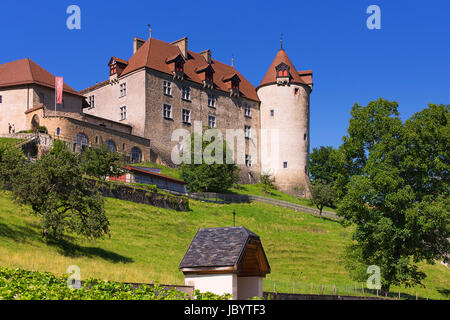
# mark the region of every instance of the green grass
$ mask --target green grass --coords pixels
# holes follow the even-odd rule
[[[24,139],[8,138],[0,138],[0,144],[7,145],[15,145],[23,141],[25,141]]]
[[[317,209],[315,205],[308,199],[300,198],[287,194],[277,190],[273,190],[267,195],[262,189],[262,184],[250,184],[248,185],[235,185],[230,191],[233,193],[248,195],[254,195],[261,196],[278,200],[290,202]],[[335,212],[335,209],[325,206],[323,210],[328,211]]]
[[[0,192],[0,265],[7,267],[18,267],[30,270],[47,271],[59,274],[64,273],[70,265],[79,265],[82,278],[96,278],[108,280],[148,283],[154,281],[164,284],[184,284],[183,274],[178,269],[178,265],[198,228],[231,226],[233,221],[232,212],[236,210],[236,225],[242,225],[260,235],[272,270],[264,281],[264,290],[273,290],[275,281],[278,292],[292,292],[292,284],[294,279],[297,293],[309,293],[311,282],[315,293],[321,284],[326,285],[326,292],[332,292],[330,288],[334,284],[339,288],[337,293],[344,293],[345,285],[352,287],[354,283],[349,277],[343,266],[340,256],[345,246],[350,242],[351,229],[342,227],[338,222],[261,203],[221,205],[191,201],[192,212],[178,212],[134,203],[111,199],[106,199],[106,212],[111,224],[111,238],[92,241],[75,236],[58,245],[43,243],[38,218],[26,207],[19,207],[12,202],[8,192]],[[420,297],[443,299],[450,299],[450,270],[439,263],[433,266],[421,265],[428,276],[425,282],[427,288],[401,289],[402,294],[415,295],[416,289]],[[398,288],[392,288],[396,293]]]

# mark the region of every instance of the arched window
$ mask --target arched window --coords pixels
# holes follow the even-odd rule
[[[32,129],[33,131],[37,131],[40,122],[39,117],[36,113],[32,118],[31,123]]]
[[[140,149],[136,147],[133,147],[131,150],[131,162],[134,163],[138,163],[142,162],[142,153]]]
[[[56,131],[57,135],[59,136],[61,132],[61,129],[58,127]]]
[[[106,147],[107,151],[116,152],[117,150],[116,145],[112,140],[108,140],[106,143]]]
[[[74,151],[79,152],[81,151],[89,145],[89,141],[86,135],[82,133],[78,133],[75,138],[74,145]]]

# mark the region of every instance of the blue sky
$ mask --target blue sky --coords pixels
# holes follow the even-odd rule
[[[79,91],[108,77],[107,63],[111,55],[127,59],[131,56],[133,36],[148,38],[147,23],[152,25],[153,37],[169,42],[188,36],[190,49],[197,52],[210,48],[214,58],[229,64],[233,53],[235,57],[235,66],[255,87],[261,81],[279,48],[280,33],[284,33],[284,48],[298,70],[314,70],[314,89],[311,96],[311,147],[323,145],[339,146],[348,125],[350,109],[354,103],[365,104],[380,97],[398,102],[403,120],[426,107],[428,103],[450,104],[450,1],[353,0],[289,1],[131,1],[74,1],[9,1],[0,12],[0,64],[28,57],[56,75],[64,77],[66,82]],[[81,9],[81,30],[67,30],[66,25],[66,7],[76,3]],[[381,30],[368,30],[366,8],[373,3],[381,8]]]

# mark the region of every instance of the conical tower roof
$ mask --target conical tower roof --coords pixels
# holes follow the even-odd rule
[[[289,67],[290,83],[296,83],[308,85],[312,84],[312,78],[310,82],[303,76],[313,74],[309,71],[305,72],[307,71],[298,72],[293,64],[287,55],[284,49],[280,49],[276,55],[266,74],[261,82],[257,88],[257,89],[263,86],[277,83],[276,67],[283,63]]]

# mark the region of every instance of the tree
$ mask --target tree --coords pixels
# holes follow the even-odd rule
[[[42,225],[44,238],[52,237],[58,239],[62,238],[65,231],[72,231],[90,238],[99,238],[109,233],[109,223],[104,210],[104,201],[99,191],[90,185],[84,180],[79,157],[68,149],[62,141],[55,141],[53,148],[50,153],[44,155],[36,162],[22,165],[17,175],[12,177],[13,195],[16,201],[21,204],[30,205],[34,213],[40,216]]]
[[[261,173],[260,178],[261,185],[262,191],[266,194],[270,194],[272,189],[273,191],[275,188],[275,181],[276,183],[275,177],[267,173]]]
[[[336,170],[335,165],[332,154],[337,150],[330,146],[322,146],[319,148],[313,148],[313,152],[309,156],[307,168],[308,170],[309,177],[312,183],[317,180],[321,180],[323,184],[324,183],[333,184],[335,179],[335,174]]]
[[[0,143],[0,188],[11,188],[11,177],[17,174],[21,166],[25,162],[25,158],[22,152],[22,150],[13,145]]]
[[[316,180],[314,184],[312,184],[310,188],[311,194],[311,200],[314,205],[318,208],[320,212],[320,216],[322,216],[322,211],[325,206],[333,206],[334,196],[334,192],[331,184],[326,182],[322,180]]]
[[[121,154],[107,150],[106,145],[103,145],[99,147],[88,147],[83,150],[81,157],[82,171],[87,175],[99,178],[104,179],[109,176],[119,176],[123,174]]]
[[[190,164],[183,163],[181,167],[181,176],[188,184],[187,189],[191,192],[225,192],[235,183],[237,183],[238,179],[239,169],[235,163],[229,164],[226,163],[226,155],[229,151],[224,141],[215,140],[216,138],[209,142],[202,139],[194,134],[191,134],[191,145]],[[218,149],[221,149],[222,155],[216,155],[217,148],[210,154],[211,158],[215,157],[219,160],[212,163],[203,157],[200,164],[195,164],[196,150],[195,152],[194,143],[197,138],[203,144],[200,150],[202,157],[204,154],[206,149],[217,143]]]
[[[416,114],[404,123],[400,120],[397,103],[381,99],[369,103],[366,107],[354,105],[347,134],[338,152],[338,176],[335,186],[339,200],[337,213],[347,221],[356,225],[352,238],[357,241],[348,248],[347,256],[352,257],[351,271],[362,270],[361,266],[378,265],[381,270],[381,288],[383,294],[388,292],[391,285],[403,285],[408,286],[421,285],[426,275],[418,268],[417,263],[424,260],[431,264],[448,253],[450,248],[448,238],[450,238],[449,222],[449,179],[450,157],[448,144],[450,140],[449,125],[449,107],[433,105]]]

